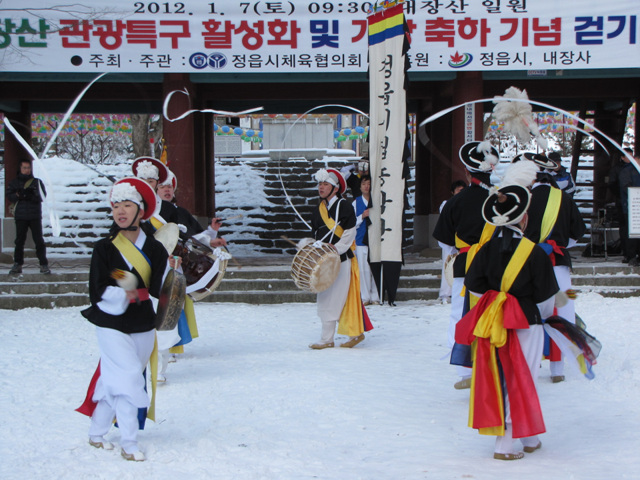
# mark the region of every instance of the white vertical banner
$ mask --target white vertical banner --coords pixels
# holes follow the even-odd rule
[[[465,143],[471,142],[475,140],[475,104],[465,104],[464,110],[465,120]]]
[[[372,178],[371,196],[373,206],[370,210],[369,246],[371,262],[391,261],[402,262],[402,240],[405,181],[403,177],[403,155],[407,133],[406,93],[405,88],[404,21],[403,4],[373,14],[368,18],[369,32],[370,130],[369,134],[370,150],[370,170]]]

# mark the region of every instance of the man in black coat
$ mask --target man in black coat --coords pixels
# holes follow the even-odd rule
[[[7,188],[7,200],[14,204],[14,213],[16,229],[16,234],[14,256],[14,264],[9,274],[21,274],[24,261],[24,247],[28,229],[31,229],[32,236],[35,246],[36,254],[40,264],[40,273],[51,274],[46,255],[46,248],[43,237],[41,204],[46,193],[45,188],[40,179],[34,178],[32,171],[32,161],[24,158],[20,162],[17,176],[10,183]]]
[[[462,295],[467,267],[467,257],[474,254],[482,243],[490,238],[494,227],[487,224],[482,215],[482,205],[489,195],[491,173],[499,161],[499,152],[488,142],[475,141],[466,143],[460,148],[459,157],[466,169],[466,175],[469,186],[449,200],[444,206],[439,217],[432,236],[452,251],[457,249],[458,253],[453,264],[453,280],[451,301],[450,322],[448,332],[448,346],[453,349],[456,325],[465,312],[465,300],[469,303],[468,294]],[[471,382],[471,368],[455,364],[460,380],[454,384],[454,389],[468,389]]]

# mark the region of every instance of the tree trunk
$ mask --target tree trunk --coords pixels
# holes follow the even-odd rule
[[[132,134],[132,138],[134,157],[147,156],[151,156],[151,149],[149,141],[149,114],[131,114]]]

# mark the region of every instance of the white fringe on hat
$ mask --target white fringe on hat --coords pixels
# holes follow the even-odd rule
[[[157,166],[153,165],[153,163],[147,160],[143,160],[138,163],[137,167],[136,176],[142,179],[152,179],[159,180],[159,170]]]
[[[498,187],[503,187],[509,185],[520,185],[528,188],[532,185],[536,178],[539,167],[534,162],[525,160],[510,164],[506,169],[501,181]]]
[[[487,139],[476,146],[476,151],[483,154],[483,161],[479,164],[478,168],[483,172],[492,171],[499,162],[499,158],[493,154],[493,148],[491,143]]]
[[[325,169],[320,169],[315,173],[314,177],[318,183],[325,182],[329,183],[335,187],[339,187],[339,181],[335,174],[329,172]]]
[[[159,186],[173,186],[173,180],[175,177],[175,176],[172,171],[171,171],[167,169],[167,177],[165,181],[159,184]]]
[[[515,87],[509,87],[503,96],[505,98],[519,99],[524,101],[512,101],[500,99],[494,100],[495,106],[492,114],[495,119],[503,123],[506,133],[514,135],[520,143],[528,143],[533,135],[537,143],[542,149],[546,149],[548,145],[547,141],[541,134],[532,116],[532,107],[528,100],[528,96],[526,90],[520,90]]]
[[[111,193],[110,198],[111,203],[116,203],[126,201],[130,201],[137,204],[137,205],[141,205],[142,201],[142,196],[135,187],[131,183],[123,182],[113,186]]]

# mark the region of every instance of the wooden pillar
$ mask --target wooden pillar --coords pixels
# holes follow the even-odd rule
[[[32,159],[32,157],[9,130],[5,125],[4,130],[4,154],[5,176],[5,189],[4,193],[6,199],[6,186],[16,177],[19,163],[23,159]],[[21,112],[5,113],[5,117],[10,121],[12,125],[28,143],[31,139],[31,116],[30,112],[22,111]],[[9,202],[5,201],[5,218],[8,218],[8,212]]]
[[[431,184],[430,169],[430,161],[429,144],[424,144],[429,125],[418,130],[415,151],[415,186],[414,195],[415,209],[413,219],[413,245],[415,250],[422,250],[430,245],[431,235],[431,229],[429,223]],[[429,115],[428,106],[425,102],[421,102],[416,113],[416,124],[418,125]]]
[[[467,124],[467,113],[464,106],[453,112],[452,151],[455,158],[453,158],[452,179],[465,179],[465,167],[459,159],[458,154],[460,147],[468,141],[480,141],[484,140],[483,124],[483,108],[482,104],[473,104],[473,123]],[[483,83],[482,72],[458,72],[455,80],[453,83],[453,104],[458,105],[468,101],[478,100],[483,98]],[[469,136],[467,129],[473,126],[473,135]]]
[[[196,176],[197,170],[196,166],[194,132],[194,117],[200,113],[194,113],[182,119],[173,122],[163,119],[163,131],[165,144],[167,148],[167,164],[177,177],[178,187],[176,194],[177,203],[195,215],[205,215],[203,203],[197,201],[196,188]],[[187,89],[191,95],[179,93],[173,95],[167,109],[169,118],[174,118],[189,110],[194,108],[193,104],[195,93],[194,88],[189,79],[189,75],[180,73],[169,73],[164,75],[163,92],[163,98],[166,98],[169,93],[176,90],[183,91]]]
[[[429,215],[431,206],[430,203],[431,179],[429,149],[429,144],[425,145],[423,142],[425,134],[419,132],[417,136],[415,156],[415,192],[414,196],[415,206],[415,215]],[[421,103],[416,114],[416,124],[419,125],[422,121],[428,117],[428,113],[425,109],[426,106]],[[428,131],[429,127],[428,125],[420,129],[424,131]]]
[[[452,115],[446,115],[434,121],[430,133],[432,141],[430,142],[431,158],[430,166],[431,174],[431,180],[430,213],[438,216],[441,203],[450,197],[450,187],[454,174],[455,167],[459,163],[457,152],[453,147],[453,138],[454,124]],[[434,100],[432,115],[433,114],[452,106],[452,89],[443,87]]]
[[[214,132],[213,128],[214,124],[214,115],[206,115],[203,119],[200,138],[201,138],[203,164],[204,170],[203,180],[206,182],[203,186],[205,195],[204,200],[206,207],[206,215],[209,217],[214,217],[216,212],[215,193],[215,167]]]

